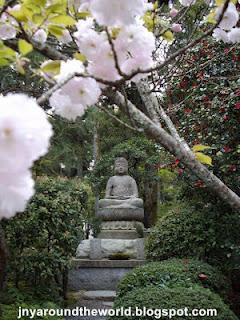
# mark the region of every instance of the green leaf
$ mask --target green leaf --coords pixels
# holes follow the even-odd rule
[[[86,56],[78,52],[77,52],[73,55],[74,57],[74,59],[78,60],[82,62],[88,61],[87,60]]]
[[[57,37],[61,37],[63,34],[64,28],[60,26],[54,25],[49,25],[48,27],[48,31],[53,35]]]
[[[44,22],[45,18],[42,14],[34,14],[32,18],[32,20],[34,23],[35,24],[38,26],[42,24]]]
[[[195,155],[197,160],[202,163],[205,164],[212,166],[212,159],[211,157],[204,154],[200,152],[196,152]]]
[[[31,52],[32,52],[33,48],[33,46],[25,40],[21,39],[18,42],[18,46],[19,50],[22,55],[26,55]]]
[[[50,18],[49,17],[49,22],[52,22],[54,24],[58,24],[66,26],[72,26],[76,24],[76,21],[71,17],[67,15],[57,15],[57,16]]]
[[[45,64],[41,69],[43,72],[50,73],[55,74],[53,75],[59,74],[60,70],[60,61],[58,60],[54,61],[51,61]]]
[[[6,59],[9,60],[14,61],[16,56],[16,52],[10,48],[6,46],[1,42],[0,45],[0,58]]]
[[[174,39],[173,33],[169,30],[167,31],[163,34],[163,38],[168,42],[172,42]]]
[[[0,58],[0,67],[6,66],[10,64],[10,61],[6,59],[2,58]]]
[[[194,145],[192,149],[194,152],[203,151],[209,149],[211,149],[211,147],[204,145]]]
[[[5,0],[0,0],[0,5],[2,8],[3,4],[4,6]]]
[[[78,18],[81,19],[85,19],[90,16],[90,13],[87,11],[81,11],[83,12],[78,12],[77,15]]]

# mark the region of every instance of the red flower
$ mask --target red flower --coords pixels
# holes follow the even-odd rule
[[[181,175],[183,174],[184,170],[180,168],[179,170],[178,168],[178,174]]]
[[[229,117],[226,113],[223,117],[224,122],[225,121],[229,120]]]
[[[180,160],[178,159],[175,160],[175,165],[177,166],[180,162]]]
[[[237,102],[234,107],[236,110],[240,110],[240,102]]]
[[[187,79],[184,79],[180,82],[179,86],[182,90],[183,89],[187,88],[188,84],[188,80]]]
[[[201,281],[207,280],[208,278],[208,276],[204,274],[199,274],[198,276]]]
[[[228,153],[232,151],[232,150],[233,149],[228,146],[224,146],[223,149],[225,153]]]
[[[195,182],[194,186],[198,188],[200,188],[204,187],[204,184],[202,180],[199,180]]]
[[[240,96],[240,89],[237,89],[235,93],[236,96]]]
[[[184,111],[186,113],[191,113],[192,111],[193,110],[189,108],[185,108]]]
[[[224,51],[225,54],[228,54],[230,50],[228,49],[230,48],[225,48]]]
[[[208,96],[204,96],[202,100],[206,103],[208,103],[210,99],[209,98]]]
[[[236,165],[230,165],[229,167],[229,171],[234,172],[237,170],[237,169]]]
[[[226,111],[226,109],[224,107],[220,107],[219,111],[222,113]]]

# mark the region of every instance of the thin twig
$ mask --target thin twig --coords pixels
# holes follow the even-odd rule
[[[129,125],[121,120],[110,112],[105,108],[99,105],[98,107],[103,111],[109,116],[122,125],[128,129],[132,130],[136,132],[143,132],[143,129],[141,129],[135,128]]]

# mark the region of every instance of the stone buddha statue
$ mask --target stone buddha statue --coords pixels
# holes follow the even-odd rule
[[[138,194],[138,190],[136,182],[132,177],[128,175],[128,161],[124,158],[116,158],[114,167],[115,175],[110,178],[107,183],[105,198],[100,200],[99,201],[99,207],[96,215],[104,221],[137,221],[142,222],[144,218],[143,200],[139,198]]]
[[[99,209],[108,208],[143,208],[143,200],[138,197],[138,190],[136,182],[132,177],[128,175],[128,161],[124,158],[116,158],[114,167],[115,175],[110,178],[107,183],[106,190],[105,199],[101,199],[99,202]]]

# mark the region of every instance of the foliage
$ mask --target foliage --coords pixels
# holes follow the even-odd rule
[[[137,288],[143,288],[147,286],[155,286],[159,288],[192,287],[194,283],[201,285],[214,291],[226,298],[228,292],[230,288],[227,280],[221,272],[217,269],[204,262],[194,259],[170,259],[159,262],[152,262],[140,267],[134,269],[125,276],[118,285],[118,296],[123,297],[130,291],[134,290]]]
[[[38,291],[37,295],[27,288],[16,289],[10,286],[4,293],[4,297],[1,297],[0,310],[2,320],[12,320],[18,318],[19,307],[29,309],[55,309],[59,308],[58,302],[55,302],[55,298],[53,296],[49,296],[46,292],[41,292],[41,290]],[[38,319],[44,319],[48,320],[53,319],[53,320],[62,319],[61,317],[38,317]],[[22,317],[22,319],[29,319],[29,317]]]
[[[232,214],[231,212],[220,210],[214,205],[208,203],[204,206],[202,201],[197,201],[190,203],[186,203],[182,202],[171,208],[167,214],[161,218],[151,232],[147,241],[146,249],[148,258],[152,260],[164,260],[173,257],[183,258],[190,257],[196,257],[204,260],[212,264],[216,264],[224,270],[240,266],[238,261],[240,244],[239,233],[240,222],[239,218],[239,214]]]
[[[172,104],[177,107],[174,111],[177,121],[175,121],[180,133],[190,145],[205,144],[211,147],[206,153],[213,159],[213,173],[218,176],[237,193],[240,193],[239,184],[239,151],[239,138],[240,106],[239,77],[234,70],[239,70],[240,62],[239,58],[240,52],[238,47],[224,45],[214,43],[210,40],[204,40],[200,45],[190,51],[181,67],[181,74],[170,84],[167,92],[166,101],[168,105]],[[201,67],[195,67],[197,60]],[[192,184],[196,183],[196,179],[194,179]],[[190,175],[186,173],[187,179]],[[186,75],[185,70],[188,70]]]
[[[191,288],[180,287],[159,289],[158,287],[148,286],[144,288],[135,289],[128,293],[123,297],[117,297],[114,304],[114,308],[122,308],[126,309],[130,307],[134,310],[134,307],[152,309],[159,312],[159,309],[182,309],[186,307],[190,312],[194,309],[217,309],[218,314],[214,319],[221,320],[237,320],[237,317],[233,313],[217,294],[214,293],[209,290],[196,285]],[[196,317],[188,316],[189,317],[183,316],[181,317],[175,316],[174,319],[188,319],[205,320],[209,319],[209,316],[194,316]],[[149,316],[132,316],[131,319],[156,319],[155,315]],[[128,317],[121,317],[121,319],[128,319]],[[111,319],[118,319],[118,317],[114,317]]]
[[[84,209],[87,205],[88,198],[87,191],[83,184],[78,180],[69,180],[65,178],[56,178],[38,177],[36,187],[36,193],[31,202],[24,213],[18,215],[13,219],[5,223],[5,229],[11,254],[10,265],[10,270],[14,273],[14,277],[16,282],[23,279],[31,283],[36,288],[42,284],[46,285],[46,282],[53,283],[55,281],[58,287],[62,288],[62,282],[67,282],[67,270],[70,265],[70,259],[75,252],[76,247],[83,235],[82,228]]]

